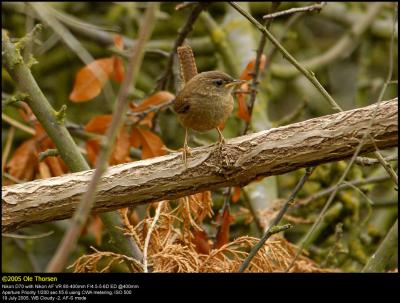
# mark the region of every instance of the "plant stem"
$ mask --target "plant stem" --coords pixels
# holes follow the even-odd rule
[[[103,142],[99,156],[96,165],[96,169],[87,190],[82,198],[81,202],[74,214],[70,227],[64,237],[58,248],[56,253],[50,262],[46,270],[48,272],[52,272],[59,271],[63,268],[70,253],[75,246],[79,235],[94,203],[96,190],[99,181],[107,167],[108,159],[112,149],[115,139],[120,128],[124,124],[126,110],[129,104],[126,99],[128,91],[130,85],[135,85],[136,80],[143,57],[144,53],[144,46],[149,38],[154,27],[156,13],[160,4],[157,2],[151,2],[148,7],[139,34],[138,41],[135,48],[133,48],[126,76],[119,92],[111,124],[107,131],[106,137],[108,143]]]
[[[10,75],[18,84],[21,91],[30,94],[26,100],[35,115],[49,136],[53,141],[59,152],[62,158],[72,172],[76,172],[91,169],[83,157],[65,126],[61,124],[57,121],[56,113],[37,84],[29,68],[25,63],[21,55],[9,38],[6,32],[2,30],[2,44],[3,64]]]
[[[383,272],[391,268],[386,268],[394,263],[395,259],[397,264],[398,246],[398,220],[393,224],[393,225],[388,233],[380,245],[377,250],[369,259],[365,266],[362,270],[362,272]]]

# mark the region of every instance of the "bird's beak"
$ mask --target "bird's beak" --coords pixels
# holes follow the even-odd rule
[[[228,88],[232,86],[240,85],[244,83],[248,83],[247,82],[246,80],[235,80],[231,82],[230,82],[225,85],[226,88]]]

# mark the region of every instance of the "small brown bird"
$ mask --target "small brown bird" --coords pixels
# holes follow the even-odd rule
[[[183,88],[177,95],[174,105],[174,110],[178,115],[180,122],[185,128],[185,137],[183,149],[183,161],[187,167],[187,154],[190,153],[187,141],[189,127],[198,132],[206,132],[216,127],[219,135],[219,143],[220,147],[225,141],[219,127],[226,120],[233,110],[233,98],[231,94],[235,86],[247,82],[242,80],[236,80],[225,73],[218,71],[209,71],[198,74],[188,81]]]

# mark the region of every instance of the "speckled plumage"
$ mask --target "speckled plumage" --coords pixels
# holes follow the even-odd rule
[[[232,94],[233,86],[228,87],[224,86],[235,81],[232,77],[222,72],[216,71],[210,71],[201,73],[197,75],[187,82],[183,89],[179,93],[174,104],[174,109],[178,116],[180,121],[185,128],[190,128],[199,132],[205,132],[217,127],[227,119],[233,110],[233,99]],[[222,85],[218,87],[218,81],[222,81]]]

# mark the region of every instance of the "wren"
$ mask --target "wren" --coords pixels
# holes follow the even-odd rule
[[[219,138],[219,144],[220,148],[225,142],[225,141],[219,126],[226,121],[233,109],[233,98],[231,94],[235,86],[247,82],[242,80],[236,80],[225,73],[218,71],[201,72],[189,80],[178,94],[174,103],[174,110],[177,114],[180,122],[185,128],[185,136],[183,150],[183,161],[187,167],[187,155],[190,151],[187,143],[188,129],[192,129],[198,132],[206,132],[215,128],[218,132]]]

